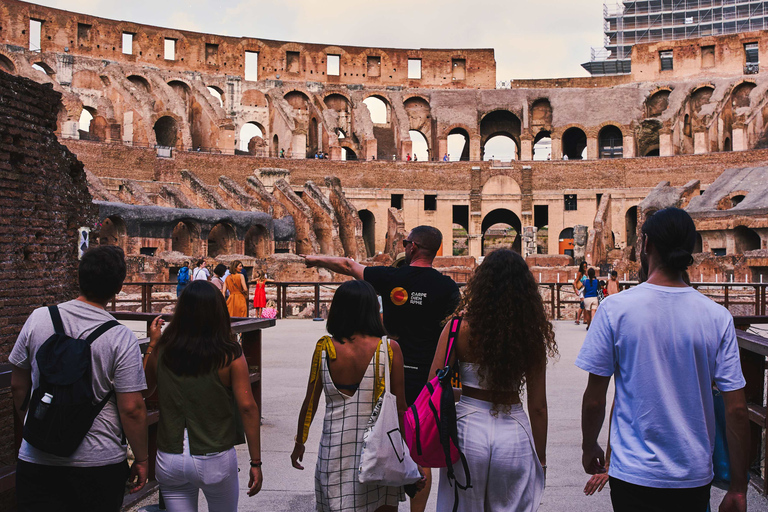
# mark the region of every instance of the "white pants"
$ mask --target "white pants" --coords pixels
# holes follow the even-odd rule
[[[529,421],[521,405],[513,405],[510,413],[499,412],[497,416],[491,415],[492,403],[462,396],[456,406],[457,414],[459,447],[466,457],[471,478],[472,488],[458,491],[459,501],[458,512],[486,512],[495,511],[535,512],[539,507],[545,484],[545,478],[534,447]],[[437,507],[437,512],[452,511],[454,504],[454,481],[449,484],[446,468],[441,468]],[[467,482],[461,460],[453,465],[457,481],[462,485]]]
[[[197,512],[199,491],[202,488],[210,512],[237,512],[239,489],[236,451],[234,447],[226,451],[204,456],[194,456],[190,455],[187,433],[185,429],[183,454],[166,453],[158,450],[157,454],[156,475],[168,512]]]

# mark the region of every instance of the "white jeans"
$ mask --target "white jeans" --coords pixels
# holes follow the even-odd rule
[[[459,446],[467,459],[472,485],[470,489],[458,491],[459,501],[458,512],[488,512],[492,511],[535,512],[539,507],[545,484],[544,474],[535,451],[529,421],[521,405],[514,405],[509,413],[498,413],[497,417],[491,414],[492,403],[462,396],[456,405]],[[452,511],[454,503],[454,489],[448,482],[446,468],[441,468],[437,506],[437,512]],[[453,465],[457,481],[463,485],[466,481],[462,463],[459,461]]]
[[[234,447],[226,451],[204,456],[194,456],[190,455],[187,433],[185,429],[183,454],[166,453],[158,450],[157,454],[156,475],[168,512],[197,512],[199,491],[202,488],[210,512],[237,512],[239,489],[236,451]]]

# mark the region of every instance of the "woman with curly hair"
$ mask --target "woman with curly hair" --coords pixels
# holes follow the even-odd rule
[[[548,358],[558,355],[553,328],[547,317],[537,284],[525,261],[518,253],[503,248],[490,253],[468,281],[464,297],[457,311],[463,318],[449,365],[458,360],[463,392],[456,407],[459,447],[466,456],[473,486],[462,493],[458,506],[458,511],[534,511],[538,509],[545,482],[547,429],[546,368]],[[447,470],[442,468],[437,510],[453,510],[454,491],[448,483]],[[446,355],[450,321],[442,333],[431,370],[432,374],[441,369]],[[458,481],[465,481],[463,465],[459,462],[453,466]],[[521,395],[525,386],[530,423],[521,405]]]

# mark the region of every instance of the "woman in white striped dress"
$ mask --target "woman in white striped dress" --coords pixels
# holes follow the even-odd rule
[[[391,363],[391,391],[396,396],[402,425],[402,414],[405,410],[403,358],[398,344],[391,340],[387,351],[377,297],[370,284],[357,280],[343,283],[336,292],[328,315],[327,330],[331,334],[318,341],[313,358],[307,392],[298,421],[296,442],[291,458],[293,466],[300,470],[310,425],[323,390],[326,396],[326,407],[315,475],[315,489],[318,512],[395,512],[399,502],[404,500],[403,488],[363,484],[358,481],[358,476],[363,434],[375,404],[384,389],[384,353],[389,355]]]

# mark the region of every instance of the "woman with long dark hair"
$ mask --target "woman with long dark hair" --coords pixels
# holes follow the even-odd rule
[[[403,358],[399,345],[391,339],[387,345],[376,293],[370,284],[359,279],[343,283],[336,291],[328,315],[327,330],[331,336],[325,336],[318,341],[313,358],[307,391],[298,420],[296,442],[290,458],[294,467],[303,471],[302,461],[309,429],[323,391],[326,396],[325,414],[315,473],[315,493],[318,511],[327,512],[353,511],[358,512],[396,512],[399,501],[404,501],[404,488],[363,484],[358,481],[358,471],[362,449],[363,435],[376,402],[384,389],[384,356],[391,359],[391,392],[395,395],[402,425],[402,414],[406,409]]]
[[[574,291],[577,293],[580,302],[576,317],[575,324],[579,325],[582,314],[585,314],[585,308],[584,297],[583,282],[586,278],[588,265],[586,261],[582,261],[579,265],[577,274],[573,282]],[[586,321],[586,315],[585,317],[585,323]]]
[[[242,261],[234,260],[229,267],[230,273],[226,278],[224,282],[225,288],[229,295],[226,302],[230,317],[248,317],[247,300],[247,286],[245,278],[242,273],[243,267]]]
[[[538,509],[545,481],[547,429],[546,371],[547,359],[557,354],[553,328],[547,317],[537,284],[524,259],[518,253],[505,249],[499,249],[489,254],[470,278],[457,313],[463,317],[450,362],[458,360],[462,385],[462,395],[456,406],[459,447],[466,456],[471,477],[472,487],[460,493],[458,511],[534,511]],[[455,490],[449,486],[446,469],[441,469],[437,510],[453,510]],[[450,321],[442,333],[431,370],[431,374],[442,368],[446,355]],[[453,466],[457,481],[462,482],[466,477],[462,464],[458,462]],[[524,388],[526,392],[530,423],[522,407],[521,398]]]
[[[149,328],[150,340],[145,368],[149,395],[157,386],[160,412],[157,440],[157,478],[169,512],[186,512],[197,511],[199,489],[203,490],[210,510],[236,512],[239,492],[237,458],[234,446],[247,440],[250,457],[250,475],[248,495],[252,496],[259,492],[262,482],[260,451],[260,414],[252,393],[248,366],[241,347],[234,339],[223,294],[207,281],[197,280],[187,286],[180,297],[170,324],[161,335],[162,320],[158,317]]]
[[[589,330],[594,314],[597,309],[599,303],[598,298],[599,282],[596,278],[596,273],[594,268],[588,268],[587,278],[582,281],[582,287],[584,297],[583,301],[584,305],[584,318],[587,326],[586,329]]]

